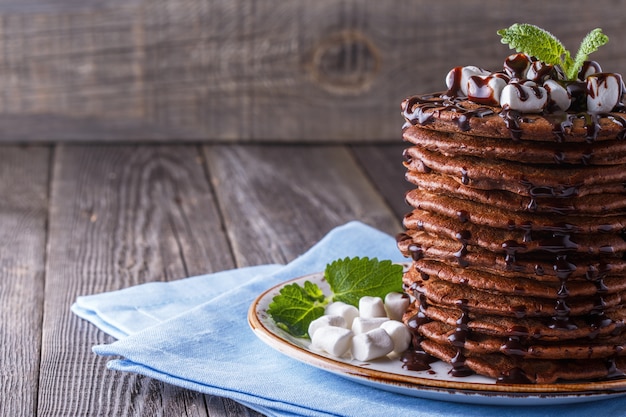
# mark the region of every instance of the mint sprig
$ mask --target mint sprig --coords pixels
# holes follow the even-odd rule
[[[269,304],[267,312],[280,328],[297,337],[308,337],[308,328],[311,322],[324,314],[325,306],[332,301],[341,301],[358,307],[359,299],[364,296],[371,296],[383,298],[389,293],[402,291],[402,266],[387,260],[380,261],[375,258],[346,258],[335,261],[327,265],[323,275],[329,284],[332,294],[326,296],[317,284],[306,281],[303,287],[295,283],[284,286]]]
[[[502,29],[497,32],[502,38],[501,42],[509,45],[510,48],[522,53],[532,56],[547,64],[554,65],[560,65],[564,72],[568,80],[574,80],[588,56],[597,50],[608,42],[608,37],[598,28],[593,30],[584,37],[574,59],[571,54],[555,36],[543,29],[531,24],[522,24],[516,23],[506,29]]]

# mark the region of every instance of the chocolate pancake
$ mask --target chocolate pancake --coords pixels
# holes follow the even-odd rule
[[[405,216],[403,223],[407,229],[423,230],[429,233],[457,240],[462,245],[466,246],[469,252],[473,246],[481,247],[496,253],[502,253],[512,256],[521,253],[541,252],[570,254],[577,253],[607,255],[626,251],[626,242],[621,235],[613,233],[579,233],[570,229],[570,225],[556,222],[551,229],[527,232],[524,228],[506,229],[507,219],[501,219],[505,226],[498,228],[488,228],[468,222],[463,222],[457,219],[441,216],[422,210],[415,210]]]
[[[537,213],[583,215],[593,214],[602,215],[618,214],[622,215],[626,213],[626,188],[622,187],[622,193],[613,193],[593,194],[585,196],[579,196],[575,199],[571,199],[529,196],[524,196],[502,190],[483,190],[465,186],[451,177],[432,172],[426,173],[415,171],[408,171],[405,178],[420,189],[437,194],[451,195],[485,204],[491,205],[514,212],[526,211],[532,213]]]
[[[553,318],[521,317],[510,317],[493,315],[477,314],[473,312],[467,312],[468,319],[467,324],[469,332],[502,337],[523,337],[541,341],[556,342],[575,339],[592,340],[598,337],[611,336],[621,336],[626,328],[624,318],[626,313],[624,306],[613,309],[608,309],[601,315],[594,316],[592,321],[588,318],[572,317],[570,321],[571,326],[556,326]],[[461,309],[431,305],[427,304],[421,308],[422,314],[430,320],[441,322],[454,327],[463,313]],[[404,321],[410,322],[417,313],[414,307],[408,310]]]
[[[434,277],[454,284],[470,286],[477,289],[505,294],[547,298],[557,298],[564,285],[564,279],[556,277],[550,281],[543,279],[537,280],[535,275],[523,276],[519,274],[512,276],[501,275],[488,271],[470,268],[463,268],[459,266],[451,266],[438,260],[421,259],[414,262],[414,269],[421,281],[426,277]],[[603,294],[607,294],[626,291],[626,280],[621,276],[609,276],[603,277],[601,283],[584,278],[574,279],[568,276],[566,287],[569,297],[595,296],[598,291],[598,285],[601,285]],[[407,277],[412,276],[408,272]]]
[[[452,308],[464,308],[477,314],[495,315],[520,318],[527,317],[549,317],[566,322],[572,317],[596,314],[600,309],[604,310],[619,307],[626,299],[626,290],[596,297],[583,296],[575,297],[568,294],[554,298],[525,296],[517,294],[509,294],[475,288],[466,284],[459,285],[431,276],[426,279],[421,278],[412,280],[409,275],[409,286],[430,305]],[[559,312],[560,306],[567,306],[566,310]]]
[[[552,256],[538,258],[534,257],[526,257],[526,254],[517,254],[513,257],[500,253],[496,253],[477,246],[471,247],[471,251],[457,240],[431,234],[421,230],[408,230],[398,237],[398,246],[405,256],[410,257],[415,260],[424,259],[438,260],[463,267],[489,271],[506,276],[527,276],[534,275],[535,280],[555,282],[563,272],[563,267],[558,266],[561,262]],[[569,279],[588,279],[592,281],[605,277],[609,274],[623,277],[626,272],[626,261],[620,256],[615,255],[598,258],[584,254],[568,254],[567,259],[568,263],[567,272]]]
[[[406,127],[413,125],[426,129],[443,132],[472,134],[476,136],[517,140],[522,139],[532,141],[534,140],[544,142],[551,138],[556,141],[586,143],[594,141],[612,140],[623,138],[626,130],[626,120],[623,113],[613,112],[602,114],[557,112],[550,114],[525,114],[495,106],[490,106],[474,103],[462,97],[446,97],[444,92],[408,97],[401,104],[402,113],[407,123]]]
[[[595,142],[589,143],[585,142],[564,144],[557,142],[551,137],[549,142],[529,141],[504,141],[499,138],[482,137],[470,134],[442,132],[411,126],[404,131],[403,137],[406,141],[420,146],[430,151],[439,153],[443,155],[455,157],[460,155],[465,156],[504,160],[524,163],[554,165],[614,165],[626,163],[626,142],[622,140]]]
[[[407,203],[413,207],[447,217],[455,218],[464,223],[469,222],[476,224],[495,228],[520,229],[527,233],[538,231],[558,231],[582,233],[620,233],[626,226],[626,217],[622,215],[586,216],[560,216],[558,226],[555,222],[553,216],[537,216],[536,214],[520,211],[513,212],[509,210],[500,208],[496,205],[479,203],[464,199],[451,197],[444,194],[437,194],[419,189],[408,191],[406,198]]]
[[[626,179],[626,172],[621,165],[599,166],[588,166],[577,168],[558,168],[542,165],[529,165],[499,160],[489,160],[473,157],[462,156],[451,158],[427,150],[418,146],[414,146],[406,149],[405,154],[408,159],[407,164],[408,169],[426,173],[433,171],[443,175],[449,176],[464,185],[485,190],[495,189],[508,191],[530,197],[566,198],[594,194],[623,192]]]
[[[626,371],[626,359],[622,357],[611,359],[593,359],[575,360],[571,359],[549,360],[545,359],[529,360],[523,360],[500,353],[479,355],[459,356],[457,349],[438,344],[430,339],[422,341],[422,347],[427,353],[452,364],[453,368],[451,374],[457,376],[463,376],[474,373],[489,376],[505,383],[526,383],[549,384],[561,381],[572,381],[623,378]]]
[[[626,350],[624,344],[624,338],[620,335],[603,337],[599,336],[593,339],[567,341],[543,342],[534,339],[517,336],[507,337],[502,337],[482,334],[474,330],[462,342],[467,356],[500,353],[517,356],[523,359],[586,359],[609,358],[626,355]],[[456,326],[432,321],[420,327],[420,333],[423,337],[431,340],[438,344],[453,348],[455,343],[458,330]]]

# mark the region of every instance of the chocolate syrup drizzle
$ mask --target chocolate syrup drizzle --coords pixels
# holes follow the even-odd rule
[[[411,288],[416,299],[415,304],[419,311],[405,322],[410,331],[412,336],[411,345],[413,347],[404,352],[401,359],[405,368],[414,371],[424,371],[430,369],[430,364],[438,360],[422,349],[421,344],[424,338],[419,331],[419,327],[431,321],[425,313],[428,304],[425,296],[418,292],[416,288]]]
[[[471,127],[470,122],[471,118],[476,117],[481,118],[495,114],[493,109],[486,107],[479,107],[475,109],[469,109],[462,106],[461,102],[465,100],[460,98],[449,95],[450,91],[446,93],[437,93],[430,95],[418,96],[414,96],[409,99],[404,106],[403,114],[408,123],[412,125],[426,125],[434,122],[437,113],[445,110],[454,112],[458,115],[454,119],[460,130],[465,131],[469,131]]]
[[[553,259],[553,270],[559,280],[554,311],[548,326],[554,329],[572,330],[578,328],[570,315],[568,282],[573,273],[580,268],[586,268],[585,278],[596,286],[592,311],[584,317],[590,329],[589,338],[594,339],[603,327],[614,326],[613,336],[625,331],[623,321],[614,321],[605,314],[604,295],[609,291],[604,280],[611,271],[610,259],[601,257],[596,263],[581,264],[574,254],[577,248],[575,236],[576,228],[571,225],[560,224],[540,230],[533,230],[532,224],[517,225],[511,220],[508,225],[510,230],[520,229],[524,231],[522,242],[507,240],[501,244],[507,269],[511,271],[526,270],[516,261],[527,252],[529,242],[537,242],[539,253]],[[411,97],[402,104],[406,126],[432,124],[440,111],[453,111],[456,115],[453,119],[461,131],[471,130],[471,119],[497,115],[503,119],[513,141],[521,140],[523,135],[522,124],[530,121],[522,112],[505,107],[498,112],[489,107],[466,108],[462,103],[469,98],[462,96],[460,85],[462,67],[453,69],[451,86],[447,92]],[[606,117],[621,128],[615,139],[622,140],[626,138],[626,118],[620,115],[626,113],[626,106],[621,103],[610,113],[594,113],[586,110],[587,85],[582,82],[567,82],[566,88],[574,102],[567,113],[549,106],[541,115],[552,122],[552,133],[556,142],[562,143],[577,119],[582,120],[588,144],[596,141],[601,130],[600,120]],[[402,357],[405,367],[412,370],[428,370],[435,359],[421,348],[422,337],[418,328],[431,320],[427,317],[428,302],[417,283],[409,290],[414,294],[417,313],[406,322],[412,332],[412,347]],[[572,185],[556,187],[538,186],[522,179],[520,183],[527,189],[531,199],[526,209],[531,212],[536,212],[540,199],[549,198],[556,214],[569,213],[576,211],[566,200],[579,194],[579,185]],[[451,361],[453,376],[466,376],[474,373],[466,364],[464,346],[471,333],[469,300],[459,299],[456,304],[461,313],[449,341],[457,353]],[[518,57],[507,60],[503,72],[493,75],[508,78],[509,84],[516,86],[531,65],[538,80],[553,75],[556,68]],[[506,342],[501,346],[500,351],[512,358],[519,365],[528,352],[533,337],[525,326],[515,326],[509,330]],[[462,228],[455,235],[461,246],[454,255],[460,267],[466,268],[471,266],[467,258],[470,232]],[[520,365],[503,371],[497,383],[531,383]],[[608,378],[626,378],[626,374],[616,367],[615,358],[624,347],[618,346],[614,357],[606,360]],[[478,102],[489,104],[490,97],[480,89],[486,81],[474,78],[477,88]],[[412,259],[416,261],[424,257],[422,246],[410,243],[408,250]],[[596,62],[588,61],[580,71],[581,80],[591,67],[596,74],[601,71]],[[512,305],[509,310],[518,318],[527,317],[525,307]],[[581,154],[580,164],[587,165],[593,160],[593,150],[589,149]],[[461,224],[469,221],[472,213],[461,211],[456,214]],[[565,153],[557,150],[554,154],[554,162],[561,165],[565,160]],[[468,185],[471,181],[466,168],[460,171],[462,185]],[[533,272],[540,277],[546,273],[541,265],[536,264]],[[601,247],[600,252],[610,256],[615,255],[612,247]],[[528,98],[522,88],[517,89],[522,101]],[[397,240],[411,239],[407,234],[401,234]],[[553,200],[563,200],[562,206],[557,207]],[[428,275],[422,274],[422,280],[427,281]],[[534,94],[542,94],[536,88]]]
[[[463,377],[475,374],[475,372],[466,366],[466,360],[464,352],[464,347],[470,332],[469,323],[468,300],[464,299],[458,299],[455,304],[461,311],[461,315],[457,320],[455,330],[448,338],[453,347],[456,349],[456,354],[451,361],[452,368],[450,374],[457,377]]]

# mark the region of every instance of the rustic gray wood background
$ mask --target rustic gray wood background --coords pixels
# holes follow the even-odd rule
[[[0,142],[41,141],[187,141],[230,142],[239,141],[364,142],[397,140],[401,123],[398,111],[400,99],[411,93],[442,89],[445,74],[452,66],[473,64],[497,70],[510,50],[500,43],[496,30],[516,22],[529,22],[547,28],[573,50],[592,27],[602,27],[612,41],[593,57],[601,61],[606,71],[626,71],[626,45],[623,25],[626,3],[608,0],[555,2],[541,0],[521,1],[477,0],[451,1],[415,0],[395,1],[335,0],[0,0]]]

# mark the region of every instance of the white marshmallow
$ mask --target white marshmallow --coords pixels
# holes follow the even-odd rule
[[[359,361],[367,361],[385,356],[393,351],[394,347],[393,341],[387,332],[381,328],[377,328],[366,333],[359,334],[353,337],[352,342],[352,356]]]
[[[500,98],[500,103],[502,107],[507,107],[511,109],[526,113],[540,113],[547,104],[548,97],[546,89],[538,86],[535,82],[528,81],[523,83],[512,82],[505,86],[502,91]]]
[[[383,301],[380,297],[362,296],[359,301],[359,316],[365,318],[383,317],[387,317],[387,315],[384,306]]]
[[[459,86],[460,88],[461,75],[462,67],[458,66],[460,67],[455,67],[450,70],[446,76],[445,83],[447,88],[449,89],[453,87],[458,77],[459,81]]]
[[[358,317],[354,319],[351,329],[356,334],[365,333],[374,329],[378,328],[385,322],[389,320],[387,317],[378,317],[370,318]]]
[[[335,315],[342,316],[344,319],[346,324],[345,327],[347,328],[351,328],[354,319],[359,316],[359,311],[356,307],[343,302],[338,301],[328,304],[325,309],[325,315]]]
[[[620,74],[608,73],[598,73],[590,75],[586,78],[587,86],[587,110],[591,112],[610,112],[617,104],[621,98],[622,88],[622,80]]]
[[[466,66],[464,67],[456,67],[449,71],[446,77],[446,84],[448,89],[452,88],[457,80],[458,76],[459,85],[458,86],[463,95],[467,96],[468,92],[467,86],[469,78],[475,75],[482,76],[486,76],[490,74],[490,72],[481,68],[474,66]]]
[[[338,327],[347,328],[345,320],[342,316],[332,315],[325,315],[316,319],[311,322],[308,328],[308,335],[312,338],[315,332],[322,327],[331,326]]]
[[[549,77],[550,73],[553,69],[553,66],[545,63],[541,61],[533,61],[527,71],[526,78],[533,81],[537,82],[541,82],[545,79]]]
[[[338,357],[342,356],[351,348],[352,340],[354,335],[352,331],[346,328],[331,326],[325,326],[319,328],[313,335],[311,340],[312,340],[311,346],[315,349],[321,350]]]
[[[504,64],[504,70],[507,75],[512,78],[519,79],[526,79],[529,68],[532,63],[531,59],[528,55],[521,53],[517,53],[509,56],[505,59]]]
[[[406,325],[401,322],[393,320],[389,320],[381,325],[380,328],[386,331],[392,339],[394,346],[393,352],[397,354],[401,353],[407,350],[411,341],[412,336],[409,330]]]
[[[586,80],[587,77],[595,73],[599,73],[603,72],[599,64],[595,61],[585,61],[580,71],[579,70],[578,78],[581,80]]]
[[[543,84],[543,86],[546,90],[549,96],[549,101],[555,104],[560,110],[565,111],[570,107],[571,103],[571,96],[569,92],[560,84],[556,81],[552,79],[547,79]]]
[[[507,85],[507,79],[499,76],[490,75],[486,76],[476,76],[478,75],[469,77],[467,84],[467,97],[472,101],[481,104],[495,106],[499,105],[500,96],[503,88]]]
[[[406,311],[410,303],[408,295],[401,293],[395,292],[391,292],[386,295],[384,302],[384,307],[386,311],[387,315],[391,320],[395,320],[400,321],[402,317]]]

